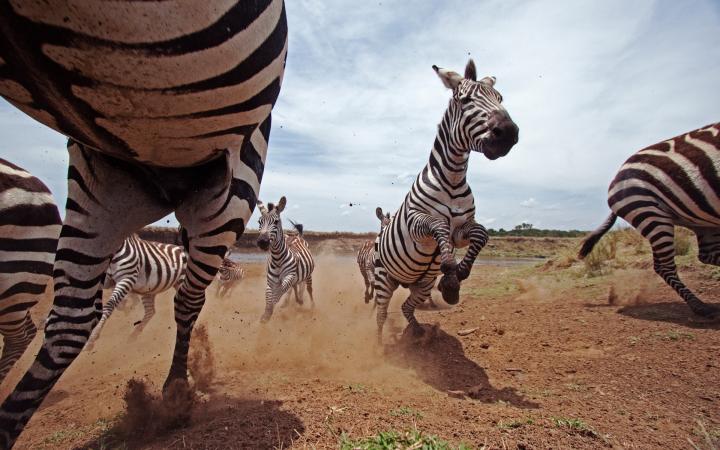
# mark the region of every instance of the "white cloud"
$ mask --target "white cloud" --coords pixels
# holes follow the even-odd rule
[[[493,162],[473,153],[467,177],[475,194],[479,217],[492,217],[496,227],[511,228],[524,220],[554,228],[593,228],[606,217],[606,188],[620,164],[635,150],[671,136],[716,121],[720,114],[720,96],[716,87],[720,74],[720,16],[713,0],[697,1],[690,5],[665,1],[549,2],[491,1],[449,0],[441,5],[431,0],[367,2],[344,0],[294,0],[286,2],[291,45],[282,93],[273,113],[273,129],[260,198],[276,199],[285,194],[295,216],[313,230],[376,230],[375,205],[394,212],[426,161],[449,95],[429,66],[435,64],[461,71],[470,52],[482,75],[495,75],[507,109],[520,127],[520,143],[505,157]],[[63,204],[65,192],[64,140],[4,105],[0,107],[0,128],[7,150],[2,154],[20,161],[43,176]],[[50,166],[38,148],[53,153]],[[540,198],[543,204],[522,205]]]
[[[533,198],[531,197],[528,199],[520,202],[520,206],[527,208],[533,208],[537,206],[538,204],[538,202]]]

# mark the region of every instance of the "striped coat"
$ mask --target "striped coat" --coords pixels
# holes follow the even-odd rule
[[[135,294],[140,296],[143,304],[144,314],[143,318],[135,323],[137,333],[141,332],[155,313],[155,296],[171,288],[178,288],[183,279],[186,262],[186,256],[182,247],[175,245],[154,242],[141,239],[137,234],[133,234],[123,242],[121,247],[112,258],[106,276],[104,289],[114,287],[112,294],[103,308],[101,319],[93,331],[87,344],[90,348],[97,340],[105,323],[118,305],[124,301],[127,295]]]
[[[303,237],[303,227],[299,224],[293,224],[298,234],[286,236],[283,230],[280,214],[284,209],[287,201],[283,196],[276,206],[271,203],[266,207],[259,201],[258,206],[262,214],[259,220],[260,230],[257,243],[262,250],[270,250],[267,267],[266,307],[261,319],[263,323],[268,321],[272,315],[275,306],[286,293],[292,288],[298,304],[303,304],[303,290],[307,289],[313,308],[314,304],[312,281],[312,273],[314,269],[314,262],[307,243]]]
[[[704,303],[680,281],[675,263],[674,230],[675,225],[689,228],[697,235],[700,261],[707,264],[720,265],[720,123],[715,123],[656,144],[638,151],[623,164],[610,185],[608,195],[608,204],[612,212],[603,224],[586,238],[580,251],[580,258],[587,256],[599,240],[613,225],[618,217],[622,217],[640,232],[651,244],[655,272],[684,299],[693,312],[701,316],[716,318],[720,316],[718,308]]]
[[[375,239],[364,242],[358,252],[357,261],[361,275],[362,275],[365,285],[365,303],[368,303],[374,296],[374,255]],[[376,215],[380,222],[380,233],[385,228],[390,221],[390,213],[384,214],[381,208],[377,206],[376,211]]]
[[[4,339],[2,354],[0,358],[0,384],[36,334],[36,327],[30,315],[30,310],[44,293],[50,280],[61,223],[59,213],[50,191],[42,182],[23,169],[0,158],[0,333]]]
[[[0,2],[0,95],[31,117],[69,137],[68,201],[54,266],[55,303],[47,321],[44,342],[30,370],[0,407],[0,447],[11,447],[38,405],[82,349],[101,316],[101,286],[111,257],[126,238],[147,224],[174,212],[183,229],[188,258],[186,276],[175,297],[176,342],[164,389],[172,383],[188,386],[187,359],[191,332],[205,301],[205,290],[213,280],[228,248],[241,236],[254,209],[264,169],[271,126],[271,112],[281,88],[287,51],[287,25],[284,0],[181,2],[101,2],[94,0],[74,0],[71,7],[62,2]]]
[[[223,262],[218,272],[217,279],[216,297],[224,297],[232,294],[233,291],[239,284],[245,276],[245,271],[238,262],[237,263],[226,257]]]
[[[471,267],[477,255],[487,242],[488,236],[484,227],[475,222],[474,198],[466,177],[471,150],[482,152],[490,161],[506,155],[518,140],[518,129],[501,103],[503,98],[494,88],[495,78],[487,77],[477,81],[475,66],[471,59],[466,68],[465,76],[433,66],[445,86],[452,90],[452,96],[438,129],[438,133],[427,164],[417,177],[404,201],[376,240],[375,255],[375,298],[377,305],[377,334],[380,341],[390,299],[400,284],[410,289],[410,297],[402,304],[402,310],[415,336],[424,333],[413,313],[417,305],[429,299],[437,276],[443,274],[438,286],[446,303],[455,304],[459,301],[460,281],[469,276]],[[469,245],[467,253],[459,264],[455,261],[454,250]]]

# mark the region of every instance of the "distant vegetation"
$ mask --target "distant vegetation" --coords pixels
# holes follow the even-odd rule
[[[572,230],[538,229],[527,223],[523,223],[510,230],[488,228],[489,236],[502,237],[540,237],[573,238],[584,236],[588,231]],[[149,226],[142,229],[139,233],[141,238],[159,242],[181,245],[181,241],[177,228],[156,226]],[[376,232],[359,233],[334,231],[336,232],[305,231],[304,236],[311,245],[327,239],[375,239]],[[258,230],[248,229],[235,245],[239,248],[254,248],[258,234]]]
[[[588,233],[587,231],[575,230],[538,229],[533,227],[533,225],[528,223],[523,223],[510,230],[506,230],[502,228],[496,230],[492,228],[488,229],[490,236],[511,236],[534,237],[567,237],[572,238],[577,237],[581,237]]]

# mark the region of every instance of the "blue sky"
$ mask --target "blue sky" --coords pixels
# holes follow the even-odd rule
[[[468,178],[476,199],[478,221],[492,228],[508,228],[525,221],[544,228],[592,229],[606,217],[606,187],[623,161],[637,149],[720,119],[720,1],[569,1],[383,0],[364,2],[345,0],[291,0],[286,3],[290,32],[288,64],[281,96],[273,114],[273,128],[260,198],[267,202],[288,196],[288,217],[305,224],[308,230],[376,231],[375,206],[394,211],[402,201],[417,172],[425,165],[436,131],[450,95],[430,67],[434,64],[461,72],[469,56],[475,59],[480,76],[494,75],[506,107],[520,128],[520,142],[506,157],[491,162],[479,154],[472,154]],[[36,174],[49,185],[61,205],[65,203],[66,139],[27,118],[3,101],[0,105],[0,154]],[[256,227],[256,216],[249,225]]]

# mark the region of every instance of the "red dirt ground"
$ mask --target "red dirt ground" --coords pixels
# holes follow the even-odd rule
[[[264,303],[263,265],[254,265],[233,299],[209,298],[198,323],[207,325],[208,339],[192,341],[196,352],[213,361],[213,369],[198,375],[211,385],[199,394],[188,426],[168,431],[128,432],[117,423],[125,408],[123,396],[130,378],[144,379],[151,394],[157,395],[168,368],[175,334],[170,293],[158,297],[158,313],[139,338],[131,338],[131,323],[141,316],[140,305],[112,317],[92,353],[83,353],[54,388],[17,443],[16,448],[337,448],[342,432],[356,439],[382,431],[419,429],[457,444],[463,442],[475,448],[689,448],[688,438],[701,448],[720,436],[720,325],[695,321],[684,304],[648,269],[587,281],[569,281],[537,268],[478,266],[463,286],[462,305],[442,311],[419,311],[420,321],[439,324],[432,341],[413,344],[391,343],[405,323],[398,311],[405,291],[399,292],[394,299],[384,350],[374,344],[375,319],[370,307],[362,302],[362,281],[352,258],[318,257],[315,281],[317,307],[312,312],[307,306],[278,308],[270,323],[262,327],[258,322]],[[708,300],[718,284],[690,272],[685,278]],[[27,354],[11,373],[0,394],[4,397],[32,356]],[[614,305],[608,305],[608,285],[616,283]],[[457,331],[476,327],[476,332],[460,337]],[[31,354],[40,346],[37,337]]]

